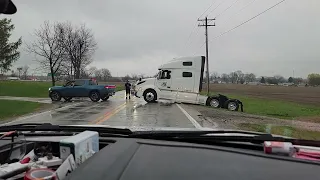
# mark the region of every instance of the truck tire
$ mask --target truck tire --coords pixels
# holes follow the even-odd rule
[[[102,101],[107,101],[109,98],[109,96],[106,96],[100,99],[104,100]]]
[[[52,101],[60,101],[62,97],[61,97],[60,93],[56,91],[52,91],[49,95],[49,97],[50,97]]]
[[[72,97],[62,97],[66,100],[64,101],[69,101],[67,102],[71,101]]]
[[[228,110],[233,111],[238,111],[239,107],[239,103],[236,101],[232,100],[228,100],[226,103],[226,106],[225,106]]]
[[[90,101],[97,102],[100,100],[100,95],[98,91],[92,91],[91,93],[90,91],[89,98],[92,100]]]
[[[216,108],[220,108],[221,107],[219,99],[216,97],[210,97],[209,101],[208,102],[208,106],[210,106]]]
[[[147,103],[155,102],[157,99],[157,93],[152,89],[148,89],[143,93],[144,99]]]

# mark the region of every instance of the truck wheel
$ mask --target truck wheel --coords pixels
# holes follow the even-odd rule
[[[109,96],[106,96],[100,99],[104,100],[102,101],[107,101],[109,98]]]
[[[89,98],[94,102],[98,102],[100,100],[100,96],[99,92],[95,91],[93,91],[89,94]]]
[[[49,95],[52,101],[60,101],[61,100],[61,96],[59,92],[55,91],[52,91]]]
[[[221,106],[218,98],[214,97],[211,97],[209,101],[208,105],[215,108],[219,108]]]
[[[157,94],[154,90],[150,89],[148,90],[146,90],[143,95],[144,96],[144,100],[149,103],[151,102],[155,102],[157,98]]]
[[[66,100],[64,101],[71,101],[72,97],[62,97]]]
[[[227,109],[231,111],[238,111],[239,107],[239,103],[235,101],[231,100],[232,101],[228,101],[226,102],[227,106]]]

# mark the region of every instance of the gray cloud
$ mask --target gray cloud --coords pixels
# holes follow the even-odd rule
[[[16,26],[13,38],[22,36],[24,41],[29,42],[34,39],[30,34],[46,20],[53,21],[71,21],[75,24],[85,23],[94,33],[99,46],[94,58],[93,66],[109,68],[113,75],[122,75],[134,73],[143,73],[151,76],[156,72],[159,65],[175,57],[193,55],[196,51],[198,55],[204,55],[204,48],[198,49],[204,43],[204,28],[197,27],[186,45],[188,36],[195,26],[198,16],[213,2],[210,0],[194,1],[177,0],[173,1],[165,0],[160,1],[150,0],[128,1],[111,0],[105,1],[64,0],[46,1],[36,0],[20,1],[14,0],[18,8],[18,14],[11,16]],[[266,75],[281,74],[285,76],[291,76],[294,68],[296,76],[305,76],[311,72],[317,72],[320,64],[319,59],[320,54],[317,50],[320,45],[320,22],[319,17],[320,2],[316,0],[303,1],[299,0],[291,0],[285,2],[269,12],[220,38],[214,40],[214,37],[246,20],[274,4],[280,0],[258,0],[236,15],[236,13],[251,0],[239,0],[234,6],[217,18],[215,27],[211,27],[209,31],[210,47],[210,71],[226,72],[241,70],[245,72],[252,72],[258,75]],[[234,2],[234,0],[216,0],[218,2],[211,9],[221,2],[226,1],[208,16],[213,18]],[[16,64],[17,66],[27,64],[36,67],[33,57],[23,52],[20,60]]]

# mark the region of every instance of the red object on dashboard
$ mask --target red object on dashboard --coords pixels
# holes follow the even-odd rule
[[[320,161],[320,152],[318,151],[306,150],[302,150],[302,149],[300,150],[293,155],[293,157],[300,159],[310,160],[319,161]]]
[[[19,162],[22,164],[30,163],[28,162],[32,159],[29,157],[27,157],[23,159]]]
[[[115,88],[117,87],[114,85],[109,85],[105,86],[106,89],[110,89]]]

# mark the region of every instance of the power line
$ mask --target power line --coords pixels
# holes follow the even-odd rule
[[[209,15],[221,5],[225,2],[227,1],[224,0],[220,2],[213,10],[208,13],[208,15]]]
[[[245,21],[231,29],[224,32],[212,39],[213,40],[218,38],[234,30],[247,23],[263,14],[277,6],[284,2],[286,0],[283,0],[279,2],[269,8],[253,17]]]
[[[197,24],[196,24],[193,29],[190,33],[187,39],[185,46],[185,48],[187,48],[192,35],[196,29],[197,28]]]
[[[189,35],[186,42],[185,47],[185,49],[189,47],[189,44],[192,44],[190,43],[189,42],[191,38],[193,33],[194,33],[196,28],[197,28],[198,25],[196,23],[193,29]],[[218,1],[214,0],[216,1],[213,1],[211,5],[197,18],[200,19],[214,4]],[[199,30],[198,28],[196,36],[198,34]]]
[[[210,40],[210,41],[221,37],[222,36],[236,29],[252,20],[258,17],[263,14],[279,5],[285,1],[286,0],[283,0],[270,7],[264,11],[249,19],[238,25],[231,29],[224,32]],[[204,42],[198,49],[202,48],[206,43]],[[251,1],[253,2],[247,4],[245,7],[246,7],[250,4],[254,2],[256,0]],[[199,51],[197,50],[193,55],[197,55],[195,54]],[[244,9],[243,7],[242,9]]]
[[[239,14],[240,12],[248,7],[257,0],[253,0],[251,1],[244,6],[238,11],[235,13],[230,15],[229,18],[228,18],[224,21],[228,20],[235,15]]]
[[[225,9],[214,18],[217,18],[227,11],[228,10],[240,0],[235,0],[230,6]]]
[[[212,6],[218,1],[213,1],[213,2],[201,15],[197,18],[200,19]]]

